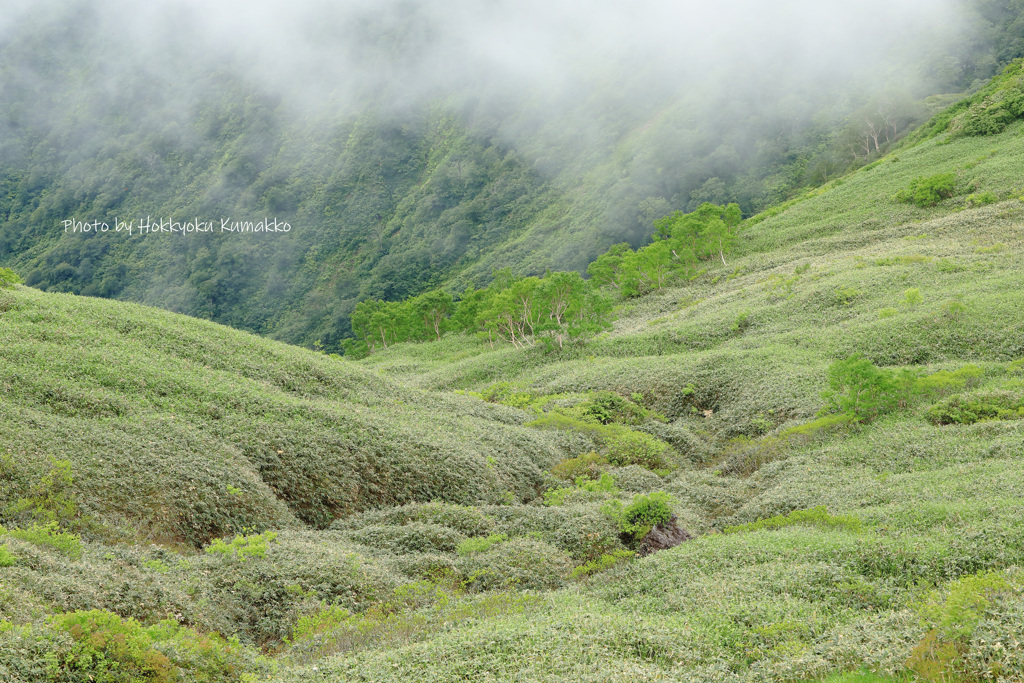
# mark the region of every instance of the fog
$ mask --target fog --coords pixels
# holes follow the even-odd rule
[[[282,97],[297,112],[337,108],[358,109],[369,96],[396,108],[418,104],[427,98],[452,97],[507,103],[511,97],[520,107],[536,110],[591,98],[597,90],[611,88],[640,101],[677,96],[698,85],[725,90],[754,89],[761,99],[779,96],[778,88],[807,86],[834,87],[853,80],[869,85],[875,77],[916,61],[899,51],[935,49],[954,42],[960,21],[952,0],[867,0],[857,3],[828,0],[726,0],[715,2],[576,0],[315,0],[226,2],[195,0],[90,0],[86,2],[5,0],[0,19],[0,41],[26,22],[51,26],[72,17],[73,29],[53,50],[81,49],[87,59],[102,59],[112,86],[128,72],[143,71],[177,90],[198,70],[230,67]],[[918,74],[904,74],[907,88]]]
[[[806,0],[693,2],[662,0],[288,0],[0,0],[0,182],[1,198],[0,262],[21,263],[41,287],[134,299],[305,343],[344,336],[346,314],[358,299],[403,297],[442,281],[454,289],[485,282],[494,266],[539,274],[546,268],[580,269],[614,242],[649,240],[652,219],[708,201],[736,201],[750,214],[867,157],[842,137],[884,105],[894,136],[927,116],[926,95],[969,90],[997,68],[971,0]],[[298,227],[275,241],[186,240],[119,243],[52,238],[61,220],[112,220],[116,214],[259,215],[272,210]],[[349,264],[341,274],[330,263],[332,256]],[[505,212],[495,196],[520,207]],[[454,120],[450,137],[437,131]]]

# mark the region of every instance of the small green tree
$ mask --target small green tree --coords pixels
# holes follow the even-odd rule
[[[438,342],[447,326],[447,320],[454,310],[454,304],[453,297],[445,291],[438,289],[426,293],[414,298],[410,303],[415,313],[422,321],[429,335],[433,335]]]
[[[612,246],[606,253],[600,256],[588,266],[587,272],[599,286],[610,286],[620,290],[622,286],[623,267],[624,261],[634,252],[628,243],[623,242]]]
[[[12,270],[8,268],[0,268],[0,289],[9,289],[14,287],[14,285],[23,283],[22,282],[21,278]]]
[[[891,371],[879,368],[859,354],[853,354],[845,360],[833,363],[828,370],[829,388],[821,394],[827,403],[822,413],[841,413],[853,415],[859,422],[868,422],[896,408],[899,402],[899,384]]]

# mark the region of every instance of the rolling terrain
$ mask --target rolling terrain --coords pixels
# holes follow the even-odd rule
[[[396,345],[355,362],[139,305],[12,286],[0,291],[0,480],[4,507],[0,554],[0,674],[13,681],[155,680],[240,681],[546,681],[1017,680],[1024,676],[1024,432],[1024,180],[1024,121],[988,135],[958,135],[933,125],[880,160],[746,220],[727,266],[711,260],[697,277],[618,303],[614,330],[563,349],[517,348],[463,335]],[[641,558],[642,538],[665,510],[693,539]],[[897,200],[902,191],[952,173],[952,186],[930,206]],[[992,87],[1016,82],[1012,70]]]

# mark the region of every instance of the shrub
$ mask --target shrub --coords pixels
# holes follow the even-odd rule
[[[457,554],[463,556],[487,551],[493,546],[508,540],[508,537],[504,534],[493,534],[484,538],[479,537],[466,539],[459,544],[457,548]]]
[[[511,539],[485,552],[468,555],[460,559],[458,566],[466,577],[465,586],[471,590],[520,589],[547,590],[562,587],[574,567],[567,554],[546,542],[533,538],[526,537]]]
[[[27,529],[13,529],[7,530],[0,526],[0,533],[28,542],[40,547],[47,547],[52,548],[72,559],[78,559],[82,553],[80,537],[76,534],[61,531],[56,521],[44,525],[34,524]]]
[[[643,467],[635,465],[616,468],[609,471],[617,489],[632,492],[645,492],[653,490],[662,485],[662,480],[660,476]]]
[[[546,507],[493,508],[499,516],[498,528],[510,537],[518,537],[533,534],[567,552],[578,562],[590,561],[614,550],[623,548],[617,523],[600,511],[600,503],[570,504],[564,506]]]
[[[265,669],[265,661],[236,641],[229,641],[216,634],[200,634],[169,619],[147,627],[132,619],[123,619],[117,615],[101,610],[91,610],[56,615],[50,618],[50,624],[56,631],[69,634],[73,642],[68,650],[58,649],[48,659],[52,675],[59,672],[60,680],[88,680],[103,683],[143,680],[158,683],[185,680],[207,683],[238,680],[247,669],[252,676]]]
[[[973,193],[967,196],[966,201],[968,205],[973,207],[986,205],[994,203],[998,201],[998,197],[995,193],[988,191],[978,193]]]
[[[969,396],[954,396],[932,406],[926,413],[926,418],[934,425],[962,424],[971,424],[984,420],[1012,420],[1024,418],[1024,402],[1015,394],[1004,392],[988,392]]]
[[[833,294],[833,303],[838,306],[850,306],[857,298],[861,296],[861,292],[851,287],[838,287]]]
[[[406,576],[416,579],[432,581],[443,581],[454,580],[459,574],[455,562],[450,556],[427,553],[415,553],[395,558],[393,564],[395,570]]]
[[[0,568],[13,566],[17,561],[17,557],[4,545],[0,545]]]
[[[602,509],[607,514],[616,520],[622,533],[638,540],[647,535],[655,525],[668,523],[673,515],[674,500],[668,493],[658,491],[646,495],[642,494],[636,495],[628,506],[623,507],[620,501],[610,501]]]
[[[937,262],[936,267],[942,273],[950,274],[965,271],[967,267],[949,259],[943,258]]]
[[[999,595],[1011,591],[1019,593],[1008,581],[1004,572],[991,571],[965,577],[952,582],[944,588],[932,591],[925,600],[917,605],[922,625],[929,630],[914,650],[906,667],[925,680],[940,681],[955,679],[962,673],[959,659],[970,650],[968,646],[975,630]]]
[[[724,527],[723,532],[727,534],[763,530],[774,530],[796,525],[805,526],[813,526],[831,529],[841,529],[854,532],[860,532],[863,528],[863,523],[859,518],[849,515],[842,515],[834,516],[829,514],[825,506],[818,506],[810,509],[793,511],[785,515],[779,515],[745,524]]]
[[[348,534],[349,538],[362,545],[399,554],[414,552],[453,552],[467,537],[458,531],[442,525],[414,522],[401,526],[369,526]]]
[[[606,457],[592,451],[578,457],[565,460],[552,467],[552,473],[561,479],[569,481],[574,481],[581,477],[592,479],[598,479],[610,463]]]
[[[638,465],[650,470],[664,469],[668,466],[671,447],[663,441],[645,433],[623,430],[622,432],[609,437],[606,441],[606,457],[611,464],[618,466]]]
[[[598,480],[590,480],[583,477],[577,478],[575,487],[562,487],[546,491],[543,495],[545,505],[554,506],[564,505],[569,498],[577,499],[581,498],[585,499],[592,496],[576,494],[603,493],[616,493],[620,490],[616,486],[613,478],[605,472]]]
[[[904,298],[902,304],[911,308],[915,307],[922,302],[922,296],[918,288],[909,288],[903,291]]]
[[[872,363],[858,354],[854,354],[845,360],[833,363],[828,370],[829,388],[821,394],[827,405],[821,413],[849,413],[861,422],[868,422],[896,407],[898,402],[898,385],[892,372],[878,368]]]
[[[8,268],[0,268],[0,289],[10,289],[14,287],[14,285],[22,283],[22,279],[12,270]]]
[[[631,559],[635,556],[635,552],[626,550],[618,550],[609,554],[605,554],[596,559],[574,568],[571,573],[571,578],[578,578],[600,572],[621,564]]]
[[[242,535],[237,536],[228,544],[222,539],[215,539],[204,550],[208,553],[214,553],[243,562],[249,557],[264,557],[270,543],[276,541],[277,533],[270,531],[259,534],[246,536]]]
[[[398,526],[416,522],[444,526],[457,531],[467,536],[489,535],[493,527],[493,520],[475,507],[434,501],[427,503],[415,503],[387,509],[370,511],[352,517],[336,520],[329,528],[337,530],[353,530],[375,525]]]
[[[913,180],[910,185],[893,196],[894,201],[910,203],[922,208],[934,206],[944,199],[952,197],[954,193],[955,181],[955,173],[950,172],[926,177],[918,177]]]
[[[0,496],[11,501],[2,511],[3,520],[23,523],[32,521],[45,524],[53,523],[76,530],[89,524],[81,516],[74,487],[74,479],[70,462],[65,460],[48,459],[49,468],[38,480],[32,481],[19,471],[10,455],[4,455],[0,460]]]

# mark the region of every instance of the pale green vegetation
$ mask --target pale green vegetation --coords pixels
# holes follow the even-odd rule
[[[0,492],[0,674],[14,681],[144,680],[399,681],[799,681],[855,682],[1020,680],[1024,675],[1024,291],[1023,135],[1018,121],[995,136],[937,134],[741,226],[732,249],[698,257],[699,270],[618,302],[614,327],[590,339],[558,345],[496,345],[469,333],[387,345],[360,362],[338,359],[135,305],[42,293],[19,285],[0,293]],[[633,554],[643,533],[672,516],[697,538],[638,560]],[[954,193],[929,207],[892,199],[916,179],[954,173]],[[981,191],[998,197],[992,204],[968,199]]]

